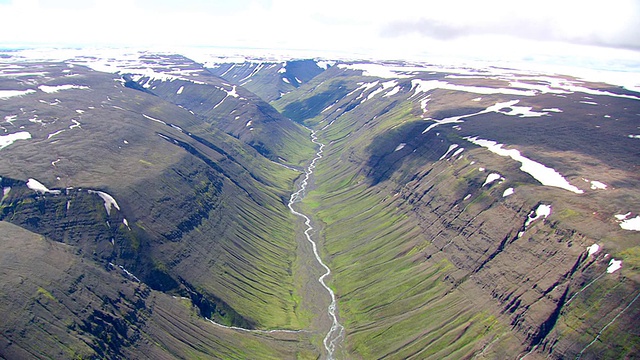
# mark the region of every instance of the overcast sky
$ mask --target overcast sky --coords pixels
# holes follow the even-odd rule
[[[80,45],[173,46],[214,46],[305,49],[334,52],[347,52],[392,59],[438,56],[443,57],[484,57],[502,59],[542,58],[547,57],[593,59],[602,63],[614,61],[640,67],[640,1],[632,0],[599,1],[547,0],[526,1],[398,0],[381,1],[339,0],[307,1],[301,0],[0,0],[1,23],[0,46],[30,45],[76,46]]]

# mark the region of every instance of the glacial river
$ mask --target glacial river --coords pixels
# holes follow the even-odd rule
[[[319,146],[318,152],[305,171],[305,175],[299,185],[299,189],[291,195],[288,205],[291,212],[295,215],[304,218],[307,228],[304,232],[306,238],[312,246],[313,252],[316,260],[325,271],[317,280],[332,298],[327,310],[329,315],[332,320],[332,324],[323,341],[324,346],[327,352],[327,359],[331,360],[334,359],[334,353],[338,344],[344,339],[344,328],[339,322],[336,314],[337,306],[336,296],[332,289],[325,283],[325,278],[331,274],[331,270],[323,261],[320,256],[317,248],[317,244],[312,238],[311,233],[314,229],[311,224],[310,218],[306,215],[293,209],[293,204],[300,202],[304,198],[307,188],[309,179],[313,173],[317,161],[322,158],[324,144],[317,141],[316,131],[312,131],[311,136],[311,141]]]

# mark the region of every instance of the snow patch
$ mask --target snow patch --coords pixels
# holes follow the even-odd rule
[[[548,205],[540,204],[534,213],[533,210],[529,215],[527,220],[525,223],[525,228],[529,226],[532,222],[542,217],[547,218],[551,213],[551,205]]]
[[[316,61],[316,65],[320,68],[326,70],[330,67],[335,65],[336,63],[336,61],[332,61],[323,60],[319,61]]]
[[[183,90],[184,90],[184,86],[182,86],[177,90],[176,94],[178,95],[182,94]]]
[[[395,148],[394,152],[398,151],[402,149],[406,146],[406,143],[401,143]]]
[[[19,132],[11,134],[4,135],[0,135],[0,150],[10,145],[16,141],[19,140],[26,140],[31,138],[31,134],[30,133],[26,131],[21,131],[23,132]]]
[[[141,114],[144,115],[142,116],[148,119],[162,124],[167,125],[167,123],[163,121],[152,117],[145,114]]]
[[[46,93],[55,93],[61,91],[75,89],[89,89],[89,87],[85,86],[76,85],[72,85],[68,84],[70,85],[64,85],[52,86],[42,85],[38,87],[40,90]]]
[[[633,218],[624,220],[619,224],[621,228],[625,230],[636,231],[640,231],[640,215]]]
[[[66,129],[62,129],[62,130],[57,131],[53,133],[49,134],[48,135],[47,139],[49,139],[65,131],[66,131]]]
[[[599,251],[600,247],[598,244],[594,244],[588,247],[587,246],[588,256],[591,256]]]
[[[459,146],[458,144],[451,144],[448,149],[445,153],[445,154],[441,156],[439,160],[443,160],[448,154]]]
[[[12,97],[21,96],[33,93],[37,92],[36,91],[32,89],[27,89],[29,90],[0,90],[0,99],[7,99]]]
[[[537,180],[543,185],[561,188],[578,194],[584,193],[584,191],[572,185],[559,173],[555,170],[521,155],[519,151],[515,149],[503,149],[504,144],[499,144],[495,141],[480,139],[476,137],[465,137],[464,139],[482,147],[486,148],[490,151],[500,156],[511,157],[512,159],[521,163],[520,170],[529,174]]]
[[[607,269],[607,273],[612,273],[618,270],[622,267],[622,261],[620,260],[616,260],[612,258],[609,263],[609,265]]]
[[[601,189],[603,190],[607,188],[607,185],[601,182],[595,180],[590,182],[591,184],[591,189],[595,190],[597,189]]]
[[[529,90],[520,90],[508,88],[493,88],[473,86],[458,85],[438,80],[427,80],[415,79],[411,81],[412,85],[412,89],[415,89],[414,96],[420,92],[427,92],[436,89],[460,91],[481,94],[485,95],[500,94],[524,96],[535,96],[537,92]]]
[[[451,157],[454,158],[460,154],[464,151],[464,148],[460,148],[454,152]]]
[[[44,185],[38,181],[32,178],[29,178],[26,184],[27,187],[32,190],[43,193],[59,194],[62,192],[59,190],[50,190]]]
[[[615,215],[615,218],[621,221],[627,219],[631,214],[631,212],[629,212],[625,214],[621,214]]]
[[[107,212],[108,215],[110,215],[111,209],[112,206],[116,208],[117,210],[121,210],[114,198],[110,195],[102,191],[88,190],[89,193],[98,195],[103,199],[105,208]]]
[[[482,186],[483,187],[492,183],[496,180],[500,179],[501,177],[501,175],[497,173],[490,173],[487,177],[485,181]]]
[[[514,194],[514,188],[509,188],[504,191],[502,196],[505,197],[509,196],[513,194]]]
[[[388,97],[392,96],[396,94],[400,91],[400,87],[399,86],[395,86],[392,90],[386,93],[383,97]]]

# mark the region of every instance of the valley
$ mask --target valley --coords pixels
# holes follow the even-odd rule
[[[7,358],[48,357],[52,358],[397,359],[456,359],[633,358],[639,355],[640,232],[640,94],[624,87],[565,76],[487,66],[483,68],[448,67],[422,63],[312,59],[226,58],[112,49],[100,51],[6,52],[0,65],[0,184],[4,191],[0,206],[0,275],[0,312],[12,315],[1,325],[0,356]]]

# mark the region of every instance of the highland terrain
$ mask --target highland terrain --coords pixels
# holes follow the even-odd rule
[[[481,68],[448,67],[422,63],[314,59],[230,58],[156,52],[76,50],[72,51],[7,51],[0,54],[0,166],[2,197],[0,204],[0,311],[3,315],[0,358],[222,358],[455,359],[634,358],[640,354],[640,234],[640,93],[622,87],[568,76],[486,66]],[[335,295],[336,317],[332,325],[330,293]],[[317,280],[330,269],[325,289]]]

